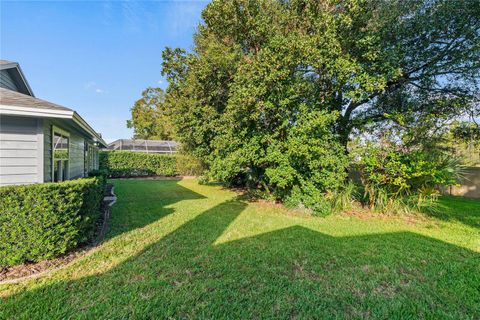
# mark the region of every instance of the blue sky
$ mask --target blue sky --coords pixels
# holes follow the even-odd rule
[[[165,88],[166,83],[161,74],[161,52],[167,46],[191,49],[193,35],[196,27],[200,22],[201,11],[209,1],[10,1],[0,0],[0,58],[19,62],[34,92],[36,97],[66,106],[75,110],[109,141],[120,138],[130,138],[133,130],[126,128],[126,120],[130,118],[130,109],[135,100],[139,98],[142,90],[149,86],[157,86]]]

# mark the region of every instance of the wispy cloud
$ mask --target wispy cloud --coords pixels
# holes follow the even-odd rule
[[[108,26],[112,25],[112,24],[114,20],[114,15],[112,3],[109,1],[103,1],[102,4],[103,19],[102,21],[103,25]]]
[[[89,89],[96,85],[97,84],[93,81],[89,81],[91,82],[88,82],[84,85],[85,89]]]
[[[85,89],[89,91],[94,92],[98,94],[101,94],[106,93],[108,92],[104,89],[99,87],[95,81],[88,81],[84,86]]]
[[[156,0],[152,1],[132,0],[107,0],[102,2],[103,25],[110,26],[114,24],[120,24],[122,30],[128,33],[140,33],[146,31],[154,31],[163,30],[167,27],[169,33],[173,36],[180,36],[186,33],[192,32],[198,23],[198,17],[201,11],[209,1],[207,0]],[[164,25],[163,19],[158,18],[164,16],[166,11],[168,12],[167,16],[168,26]]]
[[[205,6],[208,2],[202,1],[173,1],[174,4],[172,8],[172,15],[175,15],[175,19],[169,27],[170,28],[169,32],[176,36],[180,36],[186,33],[192,33],[198,24],[198,17],[201,11]]]
[[[140,31],[141,29],[140,22],[141,24],[141,16],[143,16],[143,9],[141,5],[141,3],[134,1],[122,1],[121,3],[123,16],[126,22],[127,28],[131,31]]]

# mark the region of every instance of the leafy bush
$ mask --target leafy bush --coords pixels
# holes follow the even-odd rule
[[[177,174],[185,175],[198,176],[202,175],[204,169],[203,165],[200,161],[195,158],[191,156],[181,154],[177,154],[175,155],[176,161],[176,170]]]
[[[332,206],[332,202],[329,201],[324,193],[320,192],[315,188],[302,188],[295,186],[290,194],[285,198],[284,203],[287,207],[293,208],[297,207],[310,209],[314,215],[319,216],[326,216],[332,213],[333,209]]]
[[[55,183],[49,183],[15,186],[0,187],[0,265],[4,266],[17,264],[27,261],[36,262],[54,257],[64,253],[91,238],[95,229],[95,223],[100,213],[100,207],[103,197],[104,179],[95,177]]]
[[[96,170],[91,170],[88,174],[89,177],[100,177],[102,179],[106,180],[108,177],[108,170],[104,169],[94,169]]]
[[[409,152],[398,150],[391,146],[382,148],[369,146],[360,153],[358,162],[361,182],[364,188],[366,201],[371,208],[381,211],[400,212],[414,210],[421,210],[425,208],[433,208],[438,194],[437,187],[441,185],[446,186],[455,185],[462,172],[462,167],[459,161],[446,154],[433,150],[427,151],[414,150]]]
[[[108,176],[113,178],[126,177],[136,177],[161,175],[162,176],[189,175],[199,175],[202,171],[202,166],[198,161],[193,158],[184,155],[176,154],[151,154],[127,151],[105,151],[100,153],[99,158],[99,164],[100,170],[108,172]]]
[[[339,114],[320,111],[313,111],[304,104],[296,114],[296,119],[294,124],[286,122],[284,129],[276,127],[268,130],[252,125],[251,131],[244,137],[233,131],[224,137],[217,137],[223,140],[221,149],[214,158],[209,160],[210,168],[209,173],[213,180],[221,181],[229,185],[238,185],[253,189],[263,190],[265,198],[272,198],[286,202],[288,206],[299,206],[309,208],[317,215],[325,215],[331,212],[331,205],[328,198],[328,194],[342,187],[346,178],[346,168],[348,161],[343,148],[336,135],[332,133],[331,126]]]
[[[126,151],[109,151],[105,152],[100,152],[99,159],[99,166],[100,168],[108,171],[110,177],[129,177],[148,176],[159,175],[172,176],[177,174],[176,167],[176,159],[174,155],[156,154],[151,154]]]

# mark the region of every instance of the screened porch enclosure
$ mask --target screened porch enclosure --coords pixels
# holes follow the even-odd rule
[[[109,144],[107,150],[126,151],[130,151],[148,153],[165,153],[167,154],[176,153],[178,144],[174,141],[160,140],[152,140],[130,139],[119,139]]]

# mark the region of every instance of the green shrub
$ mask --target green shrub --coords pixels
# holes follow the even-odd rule
[[[286,207],[293,208],[305,208],[310,209],[313,215],[318,216],[326,216],[332,213],[332,202],[328,200],[324,193],[320,192],[315,188],[302,188],[295,186],[289,196],[285,197],[284,203]]]
[[[370,146],[364,149],[360,154],[358,163],[361,181],[365,192],[365,200],[372,209],[384,212],[397,212],[420,211],[426,209],[434,209],[435,201],[438,195],[437,187],[441,185],[446,186],[455,185],[462,172],[462,167],[457,159],[436,150],[425,151],[415,150],[409,152],[398,150],[392,146],[383,148]]]
[[[49,183],[15,186],[0,187],[0,266],[13,265],[27,261],[36,262],[54,257],[64,253],[91,238],[95,229],[95,222],[100,214],[100,207],[103,197],[104,182],[102,178],[93,177],[56,183]]]
[[[89,177],[98,177],[104,180],[105,183],[106,181],[109,173],[108,170],[104,169],[97,169],[90,171],[88,174]]]
[[[176,174],[176,159],[174,155],[158,154],[151,154],[126,151],[107,151],[105,152],[100,152],[99,162],[99,167],[108,171],[110,177],[118,178],[119,177],[135,177],[159,175],[172,176]]]
[[[275,126],[271,128],[272,132],[256,127],[252,127],[253,132],[251,136],[242,137],[233,131],[231,136],[222,137],[223,142],[221,149],[209,162],[209,169],[208,173],[214,180],[222,182],[229,186],[238,186],[250,189],[260,189],[264,194],[266,198],[273,198],[286,202],[289,207],[304,207],[312,210],[314,214],[324,216],[331,212],[331,203],[327,198],[328,194],[334,192],[343,186],[347,176],[346,169],[348,162],[345,151],[338,138],[330,129],[339,114],[312,110],[306,105],[302,105],[293,124],[285,120],[285,129]]]
[[[204,168],[201,162],[195,158],[191,156],[181,154],[177,154],[175,155],[176,159],[176,170],[178,174],[184,175],[199,176],[203,174]]]
[[[124,177],[133,177],[152,176],[159,175],[163,176],[186,175],[199,175],[202,171],[202,167],[200,163],[194,159],[184,155],[174,154],[151,154],[127,151],[105,151],[100,153],[99,162],[100,160],[100,170],[104,170],[108,172],[109,177],[117,178]]]

